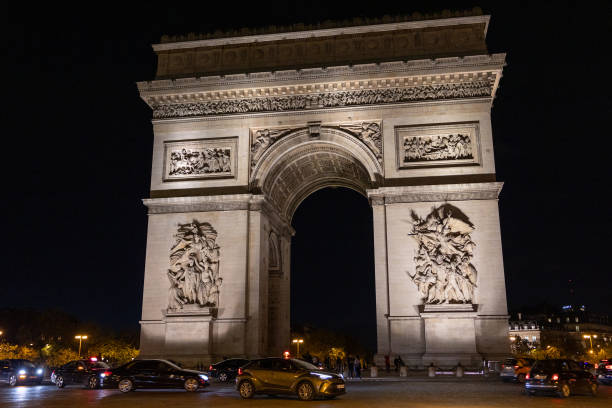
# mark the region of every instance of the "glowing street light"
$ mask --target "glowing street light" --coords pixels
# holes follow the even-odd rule
[[[82,340],[86,340],[88,337],[87,335],[76,335],[75,338],[79,340],[79,348],[78,355],[80,359],[81,353]]]
[[[303,344],[304,342],[304,340],[302,339],[294,339],[293,338],[292,343],[296,344],[297,348],[296,356],[299,358],[299,350],[300,344]]]

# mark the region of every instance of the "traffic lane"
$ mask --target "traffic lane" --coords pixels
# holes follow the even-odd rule
[[[306,404],[310,407],[358,407],[371,408],[373,404],[384,404],[385,408],[406,407],[426,408],[447,407],[549,407],[553,404],[559,407],[610,407],[612,403],[612,386],[601,386],[599,394],[596,398],[586,395],[576,395],[564,400],[556,397],[540,396],[531,397],[523,394],[521,385],[489,381],[484,382],[431,380],[423,380],[392,382],[351,382],[347,384],[347,393],[334,400],[313,401]],[[9,387],[0,385],[0,407],[35,407],[58,408],[78,406],[90,406],[116,408],[120,407],[167,408],[191,408],[205,404],[217,407],[304,407],[304,403],[294,397],[280,396],[275,397],[257,396],[251,400],[242,400],[231,384],[214,384],[195,393],[189,393],[182,390],[144,390],[123,394],[116,390],[89,390],[73,386],[60,389],[50,385]]]

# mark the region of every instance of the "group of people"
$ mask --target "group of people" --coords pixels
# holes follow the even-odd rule
[[[322,363],[316,356],[312,356],[308,352],[302,355],[302,359],[313,364],[341,374],[346,373],[348,378],[361,378],[362,370],[367,368],[367,361],[358,355],[347,355],[343,357],[339,356],[335,358],[328,355]]]
[[[405,366],[405,364],[400,355],[397,355],[394,360],[394,368],[397,373],[400,369],[400,367]],[[391,368],[390,359],[390,355],[385,355],[384,357],[385,365],[385,369],[387,373],[389,373]]]

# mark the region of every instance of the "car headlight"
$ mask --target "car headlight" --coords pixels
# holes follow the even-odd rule
[[[342,373],[338,374],[340,378],[344,380],[344,377]]]
[[[319,376],[318,377],[323,380],[331,379],[332,377],[331,375],[323,374],[322,373],[310,372],[311,375]]]
[[[38,375],[42,375],[43,374],[43,370],[44,369],[40,368],[36,370],[36,374]]]
[[[26,374],[26,370],[22,369],[20,370],[19,370],[18,374],[20,375],[24,375]]]
[[[209,377],[207,375],[201,374],[198,376],[205,381],[208,381],[209,379]]]

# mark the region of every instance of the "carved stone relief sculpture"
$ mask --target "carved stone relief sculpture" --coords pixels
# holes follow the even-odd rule
[[[413,226],[411,236],[416,242],[418,246],[415,252],[415,269],[407,272],[409,276],[417,286],[424,304],[451,304],[472,303],[477,280],[477,270],[471,262],[475,245],[471,238],[471,233],[474,227],[466,216],[457,208],[448,203],[433,209],[425,219],[420,218],[413,210],[411,214]]]
[[[230,177],[234,176],[236,144],[235,139],[206,139],[202,140],[173,142],[166,142],[165,147],[164,181],[198,178],[217,178]]]
[[[265,151],[280,138],[289,132],[292,128],[266,128],[252,131],[251,140],[251,166],[254,167],[257,163]]]
[[[222,279],[219,275],[220,257],[220,247],[216,244],[217,232],[209,223],[194,220],[190,223],[179,224],[175,235],[176,241],[170,250],[170,267],[167,273],[170,283],[168,306],[169,310],[181,309],[186,305],[198,305],[202,307],[218,307],[219,289],[222,283]]]
[[[380,122],[363,122],[359,124],[341,124],[339,127],[350,132],[359,138],[364,143],[365,143],[375,156],[380,163],[382,163],[383,157],[383,148]]]
[[[451,165],[478,164],[478,125],[474,123],[462,124],[423,126],[409,126],[396,128],[397,155],[399,168],[405,168],[436,165]]]

